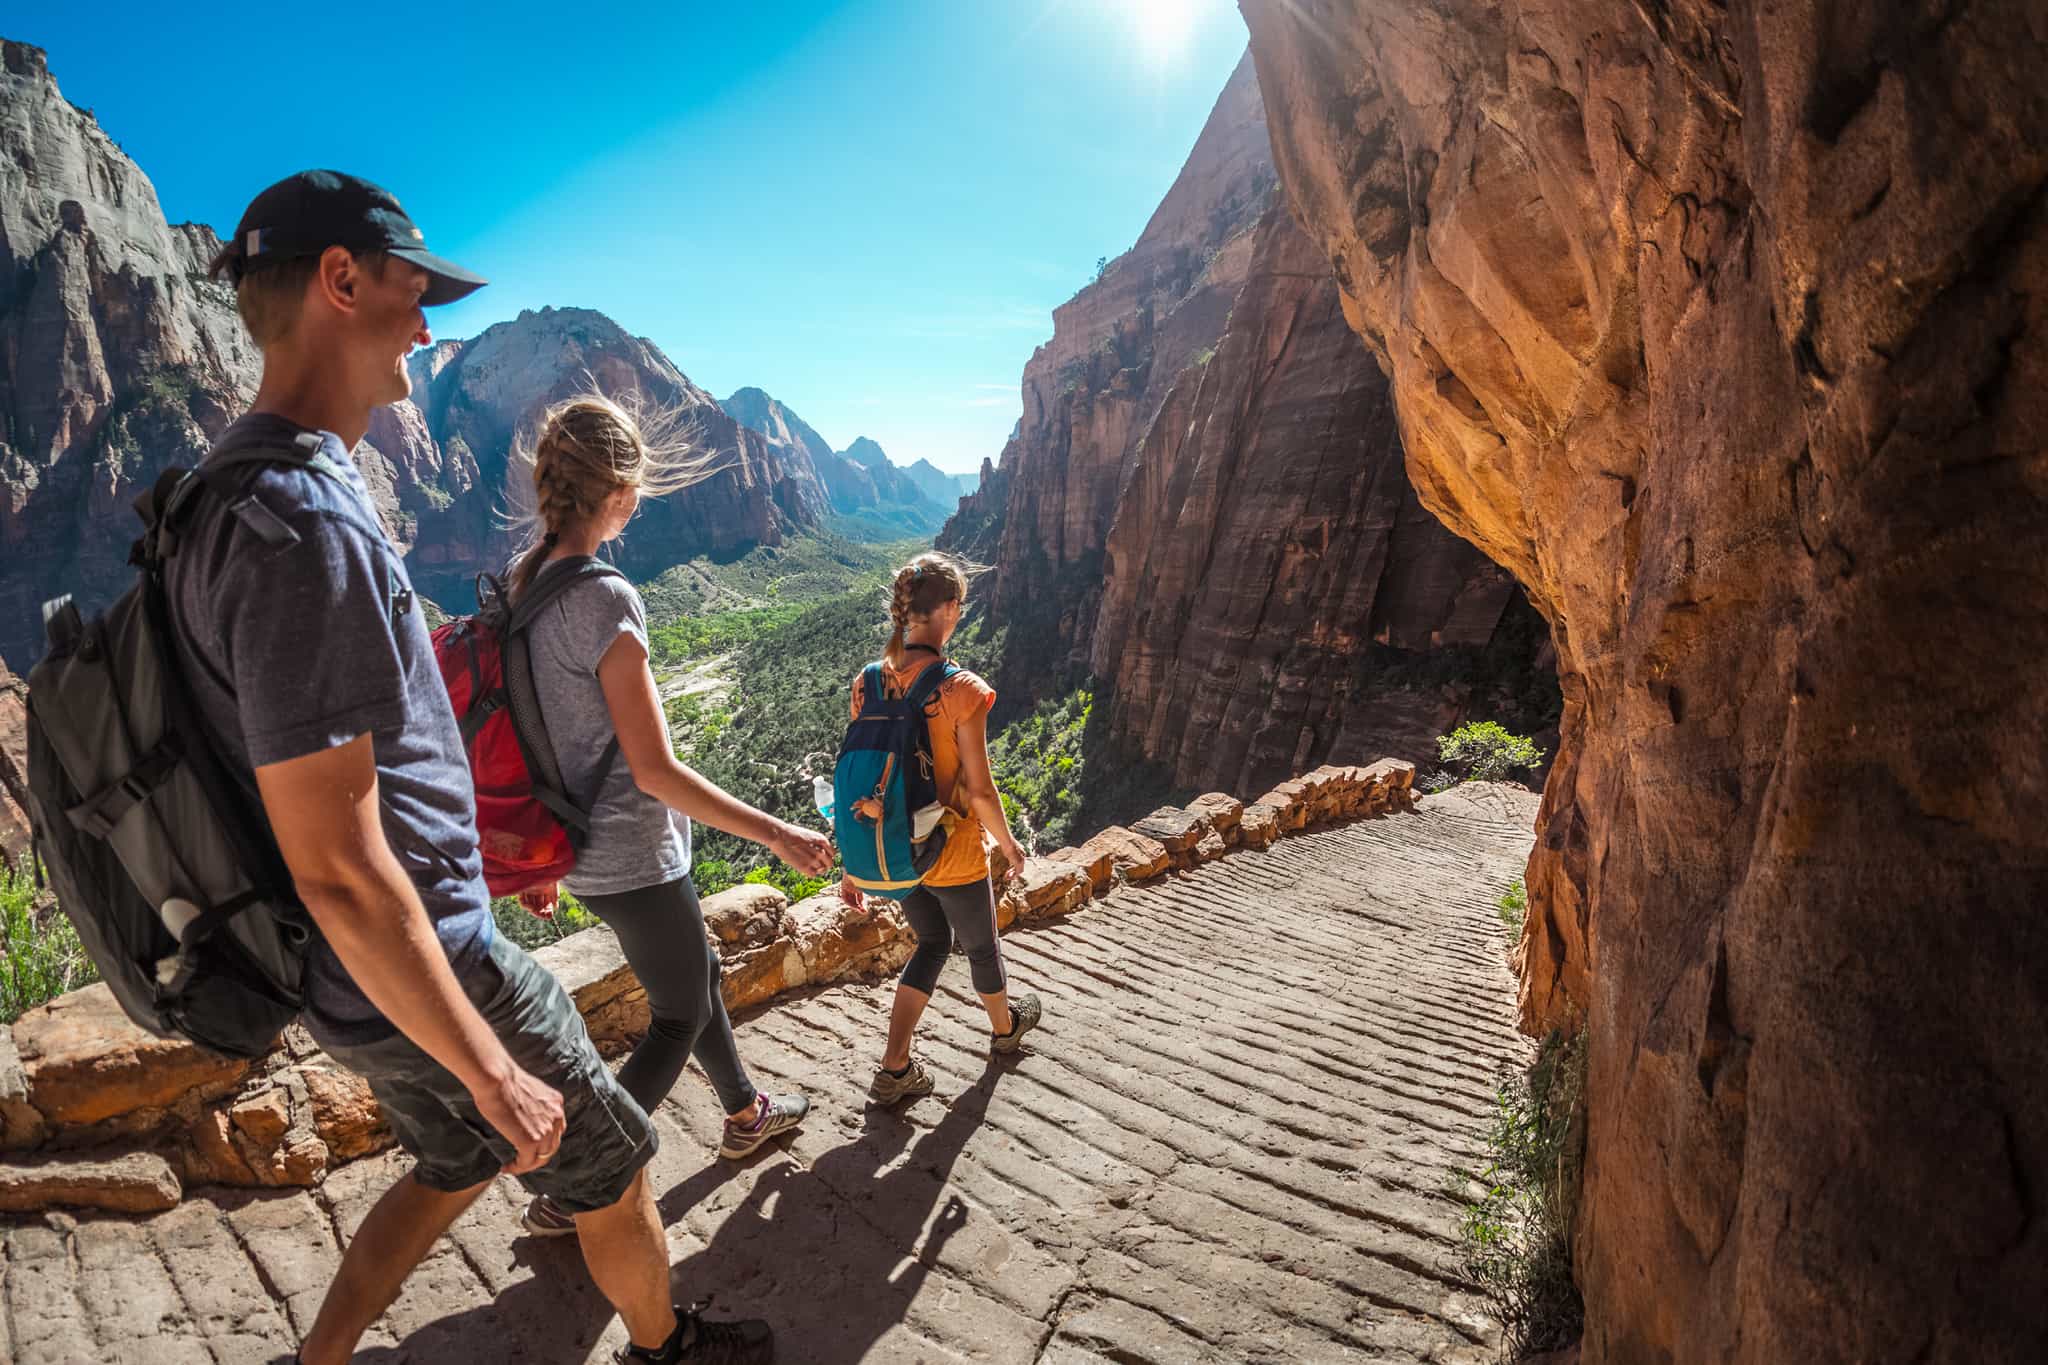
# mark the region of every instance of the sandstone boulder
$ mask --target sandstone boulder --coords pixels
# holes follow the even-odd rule
[[[1245,846],[1256,849],[1268,848],[1278,839],[1280,832],[1280,812],[1270,805],[1255,803],[1246,807],[1238,831]]]
[[[1168,853],[1177,865],[1185,866],[1190,862],[1193,849],[1209,828],[1203,816],[1190,811],[1173,807],[1162,807],[1131,826],[1133,833],[1157,841]]]
[[[810,979],[805,959],[794,938],[779,937],[766,944],[725,958],[721,979],[721,993],[728,1012],[735,1012],[752,1007],[808,984]]]
[[[1305,827],[1309,819],[1311,806],[1307,786],[1297,778],[1278,784],[1255,802],[1275,811],[1281,832],[1299,830]]]
[[[776,937],[783,912],[789,904],[787,896],[779,889],[770,885],[742,883],[704,898],[701,905],[709,934],[721,945],[759,946]]]
[[[360,1076],[342,1069],[313,1066],[301,1069],[309,1102],[313,1129],[336,1159],[349,1160],[378,1151],[394,1142],[394,1137],[369,1086]]]
[[[1049,917],[1067,914],[1088,901],[1093,893],[1092,882],[1085,865],[1048,858],[1029,858],[1022,873],[1006,892],[1005,897],[1021,906],[1021,913],[1031,916]]]
[[[140,1111],[167,1109],[189,1095],[210,1098],[228,1093],[249,1069],[249,1062],[226,1059],[184,1041],[155,1038],[129,1022],[105,984],[95,984],[27,1012],[14,1025],[13,1036],[26,1080],[29,1100],[50,1124],[76,1128]]]
[[[232,1120],[225,1108],[215,1107],[205,1110],[185,1132],[182,1147],[184,1183],[187,1187],[210,1185],[250,1187],[261,1183],[235,1142]]]
[[[152,1153],[139,1152],[101,1159],[49,1159],[0,1163],[0,1212],[29,1213],[56,1207],[81,1207],[136,1214],[160,1212],[178,1204],[182,1191],[178,1177],[164,1158]]]
[[[271,1089],[235,1102],[229,1111],[236,1130],[260,1151],[268,1152],[274,1149],[291,1125],[292,1115],[287,1095],[282,1089]]]
[[[1163,873],[1172,866],[1172,857],[1160,842],[1119,826],[1113,826],[1096,834],[1082,845],[1081,852],[1089,860],[1106,855],[1110,860],[1113,873],[1131,881],[1142,881]]]
[[[1213,792],[1196,798],[1187,809],[1205,819],[1227,844],[1238,843],[1238,830],[1245,807],[1243,802],[1225,793]]]
[[[1105,848],[1098,848],[1085,852],[1081,849],[1070,846],[1047,855],[1049,861],[1074,864],[1082,867],[1089,877],[1092,894],[1100,894],[1111,882],[1114,870],[1114,852]]]
[[[871,911],[861,911],[846,906],[835,891],[814,896],[790,907],[784,924],[803,959],[809,984],[820,984],[885,972],[900,967],[913,949],[914,939],[899,912],[885,902],[870,899]]]
[[[18,1055],[10,1026],[0,1024],[0,1150],[32,1148],[41,1141],[46,1129],[42,1115],[30,1102],[27,1078]]]
[[[533,955],[536,961],[554,975],[575,1003],[593,1040],[602,1047],[616,1048],[643,1035],[650,1021],[644,991],[634,976],[612,931],[600,924],[538,949]]]
[[[1197,864],[1215,860],[1224,856],[1227,852],[1228,847],[1222,835],[1212,829],[1203,834],[1189,854],[1190,861]]]

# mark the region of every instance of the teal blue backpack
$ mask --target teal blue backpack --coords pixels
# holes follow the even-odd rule
[[[901,900],[915,890],[940,856],[954,822],[939,801],[925,708],[945,681],[961,670],[943,660],[922,672],[902,698],[888,697],[881,663],[870,664],[861,674],[861,707],[846,731],[834,773],[834,834],[848,877],[866,893]]]

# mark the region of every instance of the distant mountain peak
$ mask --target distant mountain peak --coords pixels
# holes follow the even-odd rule
[[[892,463],[880,445],[871,439],[861,435],[850,445],[838,453],[842,457],[871,470],[890,467]]]

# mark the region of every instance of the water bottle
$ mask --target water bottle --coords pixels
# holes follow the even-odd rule
[[[820,775],[813,778],[813,791],[815,808],[828,823],[833,820],[835,804],[833,784],[831,777]]]

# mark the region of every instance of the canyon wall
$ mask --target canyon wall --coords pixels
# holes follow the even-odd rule
[[[1432,738],[1473,708],[1494,715],[1542,644],[1542,629],[1505,573],[1425,512],[1405,478],[1386,379],[1346,323],[1327,265],[1280,199],[1257,84],[1248,58],[1231,78],[1180,174],[1135,245],[1054,314],[1054,338],[1035,353],[1023,374],[1023,416],[997,467],[962,504],[939,543],[993,564],[989,620],[1008,631],[1002,671],[1014,695],[1055,689],[1091,673],[1100,680],[1117,742],[1168,769],[1176,785],[1254,791],[1329,757],[1367,751],[1430,759]]]
[[[1427,508],[1515,574],[1551,625],[1565,701],[1564,743],[1546,789],[1521,956],[1524,1027],[1589,1029],[1588,1145],[1574,1256],[1588,1311],[1587,1361],[2032,1360],[2048,1321],[2037,1287],[2048,1280],[2048,873],[2048,680],[2048,455],[2048,11],[2023,1],[1883,5],[1596,0],[1569,6],[1501,0],[1243,0],[1282,182],[1342,289],[1343,308],[1390,376],[1409,473]]]

